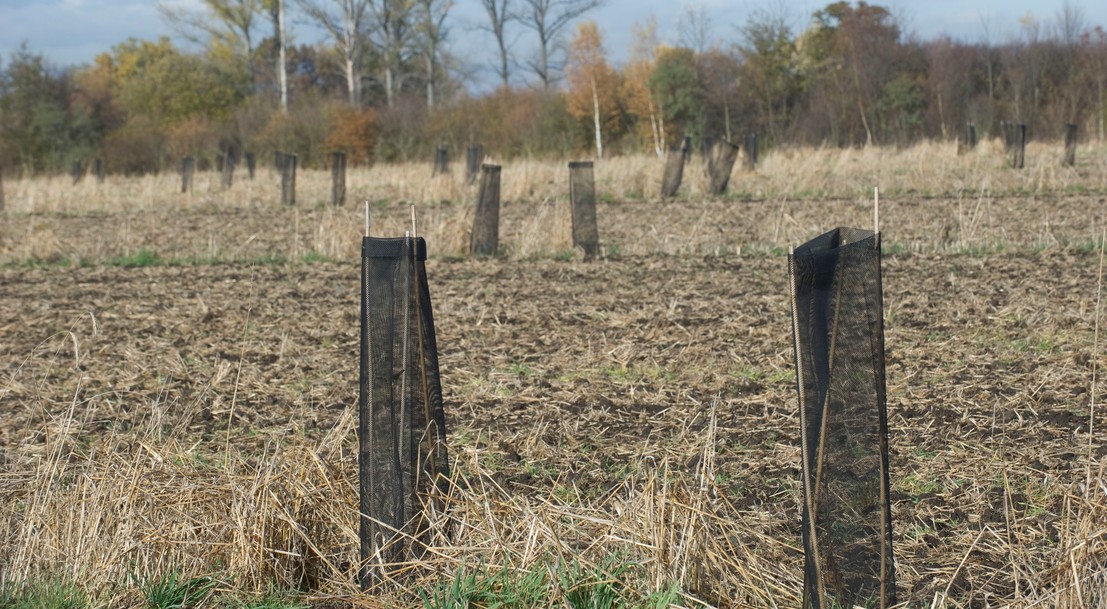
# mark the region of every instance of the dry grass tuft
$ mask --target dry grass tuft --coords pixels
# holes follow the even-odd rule
[[[295,443],[268,446],[262,454],[203,455],[197,446],[181,447],[173,440],[158,442],[152,437],[117,437],[115,442],[86,452],[77,445],[79,426],[71,421],[52,437],[45,459],[29,459],[7,469],[0,504],[6,517],[2,527],[7,549],[0,557],[5,580],[19,581],[49,574],[68,578],[89,590],[126,590],[134,579],[141,581],[176,570],[186,573],[207,573],[215,568],[232,577],[238,587],[262,591],[273,584],[341,593],[353,590],[341,575],[348,567],[357,536],[349,521],[355,507],[356,479],[338,474],[343,462],[325,458],[329,447],[324,443],[309,447]]]
[[[176,570],[188,574],[217,571],[239,589],[263,592],[275,585],[310,591],[313,599],[351,600],[360,594],[355,587],[357,478],[351,438],[355,417],[351,411],[318,443],[294,438],[268,445],[260,454],[223,453],[204,456],[203,447],[179,445],[174,437],[159,438],[157,421],[140,437],[124,436],[88,452],[80,447],[81,426],[72,413],[52,428],[45,455],[13,455],[15,463],[5,469],[0,494],[0,539],[6,540],[0,558],[1,581],[19,581],[49,574],[70,579],[89,591],[108,591],[111,604],[136,596],[135,582]],[[516,570],[542,569],[552,562],[597,565],[614,556],[638,566],[643,576],[629,594],[642,596],[676,583],[689,601],[723,604],[730,598],[747,607],[797,604],[798,548],[782,544],[761,530],[756,514],[742,514],[715,490],[709,466],[714,450],[714,434],[708,434],[694,479],[686,479],[666,461],[642,463],[638,474],[593,499],[507,492],[472,450],[456,462],[446,510],[423,557],[415,564],[397,565],[373,594],[414,601],[419,591],[459,570],[506,563]]]

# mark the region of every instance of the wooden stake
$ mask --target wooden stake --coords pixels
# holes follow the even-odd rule
[[[366,198],[365,203],[365,237],[370,237],[370,213],[369,202]]]
[[[874,187],[874,209],[873,213],[874,221],[874,234],[880,234],[879,215],[879,187]]]
[[[1099,329],[1104,263],[1104,250],[1107,245],[1107,229],[1104,229],[1101,235],[1099,268],[1093,337],[1092,370],[1090,393],[1089,428],[1089,437],[1088,442],[1089,460],[1087,461],[1085,494],[1092,493],[1091,456],[1093,452],[1094,426],[1096,399],[1097,373],[1099,366],[1099,353],[1098,349]]]

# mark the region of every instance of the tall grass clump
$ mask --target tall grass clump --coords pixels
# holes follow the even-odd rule
[[[0,584],[0,608],[7,609],[88,609],[93,606],[87,593],[72,583],[54,579],[45,580],[9,581]]]

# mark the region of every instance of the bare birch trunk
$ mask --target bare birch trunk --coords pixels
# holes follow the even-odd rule
[[[597,87],[594,76],[591,79],[591,83],[594,112],[594,124],[597,153],[597,159],[603,159],[603,149],[601,129],[600,110]]]
[[[285,27],[284,23],[285,17],[284,0],[278,0],[277,38],[278,48],[278,77],[280,92],[280,105],[281,111],[286,113],[288,108],[288,96],[287,75],[286,58]]]
[[[1102,78],[1098,81],[1098,109],[1097,118],[1098,138],[1101,143],[1104,138],[1104,114],[1105,110],[1104,103],[1104,82]]]
[[[938,93],[937,97],[939,116],[941,129],[942,139],[944,142],[948,137],[948,135],[944,113],[944,107],[940,85],[937,92]]]
[[[658,103],[658,112],[657,110],[659,133],[661,146],[659,149],[659,156],[667,141],[665,130],[663,114],[663,106]]]
[[[389,108],[393,106],[394,96],[394,71],[390,64],[389,66],[385,68],[385,84],[386,104]]]
[[[348,100],[351,105],[357,105],[358,102],[356,92],[356,86],[355,81],[356,79],[354,61],[351,57],[347,56],[345,60],[345,71],[347,83],[348,96]]]
[[[664,155],[663,143],[659,129],[658,121],[658,117],[655,112],[651,94],[647,96],[651,133],[653,140],[656,155],[660,158]]]
[[[724,95],[724,120],[726,137],[727,141],[732,141],[732,133],[730,116],[729,103],[729,99]]]
[[[425,58],[427,73],[426,91],[427,99],[427,105],[428,109],[433,108],[435,104],[434,77],[435,65],[433,55],[429,52]]]

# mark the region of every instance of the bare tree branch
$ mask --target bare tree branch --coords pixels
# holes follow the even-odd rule
[[[556,49],[556,44],[561,33],[567,25],[587,12],[603,5],[606,0],[522,0],[523,8],[519,17],[520,22],[526,27],[533,30],[537,34],[539,44],[538,57],[528,64],[542,83],[544,89],[548,90],[556,79],[553,73],[557,69],[553,64],[552,56]]]
[[[436,87],[440,49],[449,33],[445,23],[450,10],[454,4],[453,0],[417,0],[416,11],[417,35],[417,42],[422,56],[425,70],[427,108],[433,108],[436,101]]]
[[[509,54],[510,46],[506,39],[506,27],[509,22],[517,20],[517,16],[511,11],[511,0],[480,0],[481,5],[485,10],[489,18],[489,26],[477,26],[483,30],[492,33],[496,40],[499,54],[499,73],[503,87],[509,86]]]
[[[325,29],[331,36],[337,49],[343,58],[343,68],[347,83],[348,100],[352,105],[359,106],[362,100],[362,90],[361,75],[366,36],[368,11],[372,0],[295,0],[308,17]]]
[[[157,2],[157,9],[167,23],[183,38],[206,47],[217,42],[239,49],[250,75],[250,83],[254,81],[252,60],[253,52],[253,40],[252,35],[256,20],[262,10],[262,0],[203,0],[204,12],[200,13],[184,8],[177,8],[166,2]]]
[[[416,0],[368,0],[371,23],[369,38],[381,54],[384,73],[384,85],[387,105],[392,106],[403,84],[405,52],[411,47],[415,32],[412,22]]]
[[[684,5],[683,14],[678,18],[676,26],[678,33],[678,41],[680,45],[693,50],[698,54],[704,54],[712,45],[712,25],[710,16],[707,11],[706,7],[702,5],[694,5],[689,3]]]

